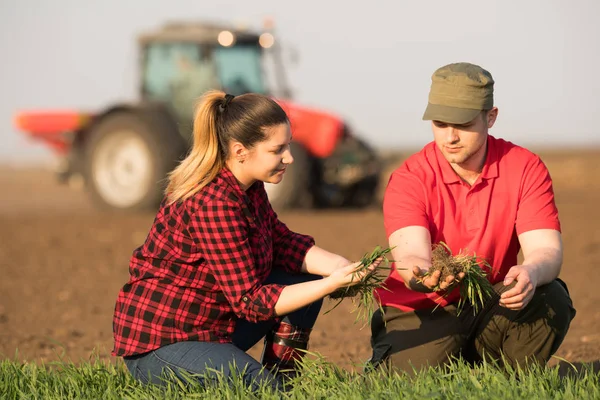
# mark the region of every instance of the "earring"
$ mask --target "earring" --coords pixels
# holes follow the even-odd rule
[[[244,162],[244,160],[242,159],[238,159],[238,162],[241,164],[245,163]]]

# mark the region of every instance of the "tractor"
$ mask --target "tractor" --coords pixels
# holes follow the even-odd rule
[[[289,168],[282,182],[276,185],[265,184],[268,196],[274,208],[279,210],[302,207],[365,207],[374,200],[382,164],[374,150],[356,135],[344,120],[330,112],[302,106],[292,101],[283,66],[281,49],[272,27],[259,32],[206,22],[165,23],[160,29],[139,35],[139,101],[131,104],[114,104],[99,112],[89,112],[66,110],[44,110],[19,112],[15,119],[17,129],[50,146],[58,156],[57,174],[62,182],[81,182],[95,203],[102,208],[116,210],[142,210],[156,207],[162,198],[167,175],[186,154],[190,147],[194,106],[195,101],[206,90],[216,88],[235,95],[251,92],[269,95],[277,101],[288,114],[293,134],[291,149],[295,161]]]

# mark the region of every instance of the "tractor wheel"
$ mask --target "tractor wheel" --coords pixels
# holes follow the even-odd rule
[[[290,147],[294,161],[287,169],[281,182],[276,184],[265,183],[265,188],[270,202],[272,206],[276,211],[308,206],[311,200],[310,189],[310,183],[311,161],[305,149],[299,143],[291,142]]]
[[[85,145],[85,175],[89,193],[96,204],[105,209],[120,210],[144,210],[155,208],[160,202],[163,196],[167,173],[173,169],[183,152],[183,138],[173,129],[168,116],[155,110],[151,111],[136,110],[116,112],[103,118],[92,129]]]
[[[378,176],[375,175],[364,179],[349,190],[345,206],[353,208],[365,208],[375,204],[376,202],[378,183]]]

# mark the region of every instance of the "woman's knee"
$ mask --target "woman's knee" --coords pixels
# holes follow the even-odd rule
[[[313,328],[319,316],[321,308],[324,300],[320,299],[283,317],[283,321],[295,326],[308,329]]]
[[[144,374],[140,368],[138,364],[139,364],[139,358],[143,356],[125,357],[123,359],[124,363],[129,372],[133,378],[139,381],[144,384],[148,384],[150,380],[150,374]]]
[[[306,273],[295,274],[279,268],[273,268],[270,274],[266,279],[265,283],[274,283],[284,285],[289,285],[301,283],[318,280],[324,278],[319,275],[310,274]]]
[[[176,374],[170,367],[159,359],[157,359],[153,351],[147,353],[130,357],[125,357],[124,362],[132,376],[143,384],[165,385],[169,381],[173,380]]]

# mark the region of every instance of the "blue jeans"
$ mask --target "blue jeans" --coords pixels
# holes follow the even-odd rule
[[[224,378],[229,379],[236,376],[243,380],[246,386],[254,390],[265,384],[269,385],[278,390],[284,389],[280,379],[276,377],[267,370],[256,360],[245,352],[260,341],[275,325],[278,321],[272,320],[256,323],[252,323],[245,320],[238,320],[232,338],[232,343],[221,343],[192,341],[173,343],[143,354],[128,357],[124,357],[124,361],[131,374],[143,383],[164,384],[166,376],[162,374],[165,369],[170,369],[179,379],[186,380],[191,373],[203,385],[206,378],[217,378],[213,370],[221,371]],[[283,317],[283,321],[302,328],[313,328],[321,308],[322,299]],[[293,275],[279,269],[274,269],[264,284],[275,283],[288,285],[321,279],[320,276],[305,274]]]

